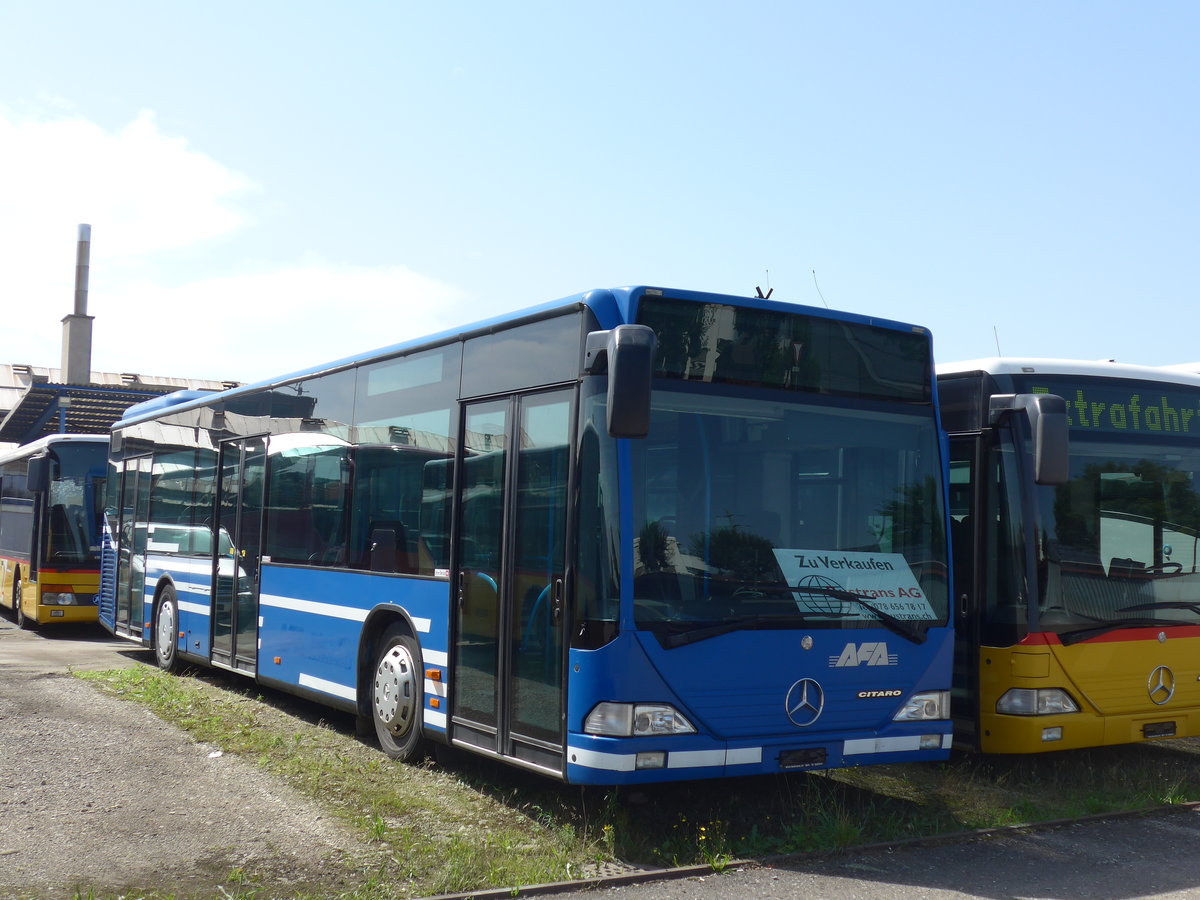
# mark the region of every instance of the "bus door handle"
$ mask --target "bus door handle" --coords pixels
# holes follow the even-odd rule
[[[562,578],[555,578],[552,599],[551,620],[553,624],[557,625],[561,620],[563,605],[563,592],[564,583]]]

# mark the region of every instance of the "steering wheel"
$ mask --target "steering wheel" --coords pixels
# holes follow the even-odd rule
[[[1182,563],[1174,561],[1167,561],[1162,563],[1146,566],[1142,571],[1147,574],[1158,572],[1166,575],[1169,571],[1172,575],[1182,573],[1183,567]]]

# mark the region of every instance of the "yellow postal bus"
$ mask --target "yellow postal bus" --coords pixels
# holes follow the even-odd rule
[[[0,605],[8,608],[22,627],[61,622],[97,622],[96,598],[99,588],[100,526],[108,447],[107,435],[58,435],[45,437],[26,445],[0,452]]]
[[[1027,753],[1200,735],[1200,383],[1200,376],[1139,366],[1040,359],[986,359],[937,367],[943,422],[950,435],[952,528],[956,610],[955,744],[998,753]]]

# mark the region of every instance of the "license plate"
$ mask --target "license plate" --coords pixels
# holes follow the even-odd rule
[[[1173,720],[1169,722],[1150,723],[1144,725],[1142,729],[1144,738],[1150,738],[1171,737],[1176,735],[1176,724]]]
[[[779,759],[781,768],[787,769],[820,767],[826,765],[827,753],[825,748],[804,748],[806,749],[789,750],[781,751]]]

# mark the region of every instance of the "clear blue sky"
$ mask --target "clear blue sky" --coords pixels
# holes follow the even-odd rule
[[[746,294],[769,282],[778,298],[926,324],[944,361],[1008,353],[1160,364],[1200,360],[1194,266],[1200,235],[1200,2],[993,2],[542,2],[105,2],[0,0],[0,309],[0,361],[57,366],[62,316],[71,311],[76,223],[93,225],[91,291],[96,369],[243,380],[267,377],[590,288],[641,283]]]

